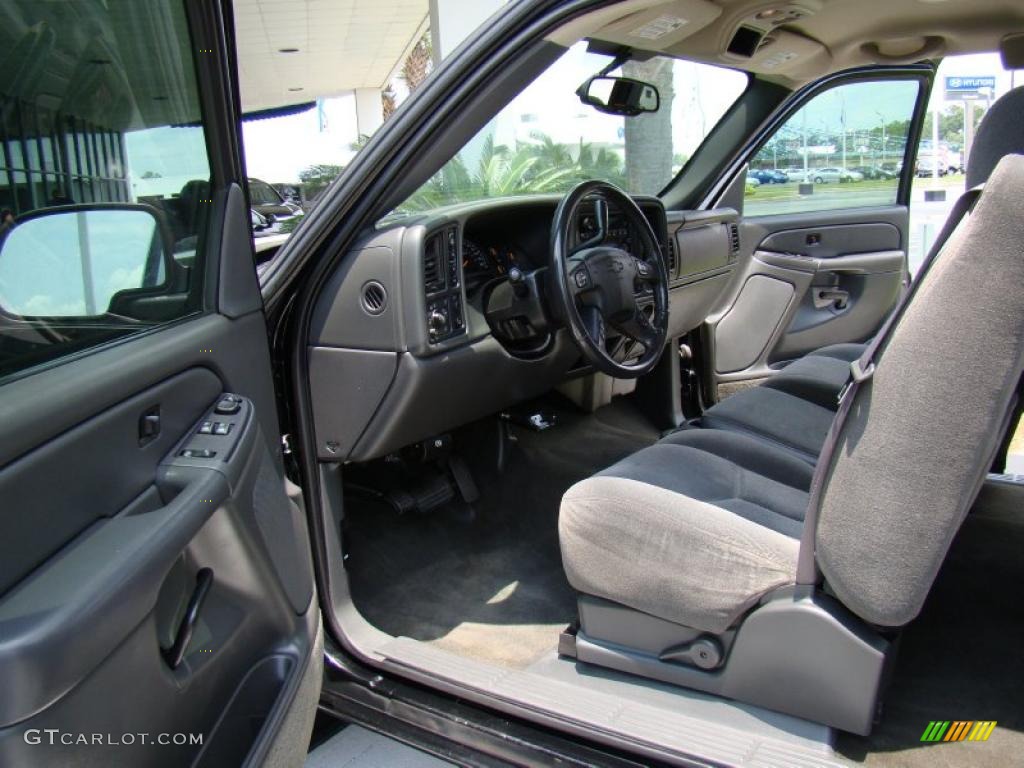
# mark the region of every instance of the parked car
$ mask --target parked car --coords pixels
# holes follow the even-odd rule
[[[863,180],[864,176],[860,172],[834,167],[824,167],[810,170],[807,175],[807,179],[817,184],[855,182]]]
[[[275,188],[268,183],[254,178],[248,178],[248,183],[250,202],[254,210],[269,221],[272,225],[276,222],[286,221],[303,214],[303,210],[297,203],[286,200]]]
[[[880,166],[856,166],[849,169],[852,172],[859,173],[864,179],[873,180],[878,180],[895,179],[899,175],[893,170],[889,170]]]
[[[944,161],[940,157],[936,170],[936,162],[933,154],[923,152],[917,157],[915,168],[915,175],[920,178],[933,177],[937,174],[940,178],[944,176],[950,171]]]
[[[761,185],[762,182],[755,171],[748,171],[746,177],[746,181],[748,186],[757,187]]]
[[[789,181],[788,175],[782,171],[777,169],[753,169],[748,172],[748,178],[755,178],[759,183],[766,184],[776,184],[785,183]]]
[[[810,114],[858,126],[899,126],[920,135],[939,51],[1002,52],[1008,69],[1024,66],[1012,3],[845,2],[522,0],[506,3],[405,98],[293,237],[262,238],[254,271],[252,234],[243,158],[244,54],[274,46],[305,38],[252,3],[4,0],[3,154],[43,165],[26,186],[5,168],[0,191],[15,207],[56,164],[69,176],[101,171],[93,187],[103,201],[17,211],[0,244],[0,766],[301,767],[312,736],[381,731],[455,765],[624,766],[1006,766],[1022,756],[1024,482],[1002,471],[1009,426],[1019,420],[1024,330],[1021,247],[1024,237],[1024,88],[995,100],[975,136],[971,191],[954,209],[956,230],[907,286],[910,189],[760,189],[747,209],[737,191],[758,147],[785,145]],[[537,152],[496,151],[496,130],[517,124],[521,105],[566,106],[575,136],[641,135],[626,175],[618,157],[566,169],[566,152],[541,173]],[[355,38],[357,70],[379,35],[358,9],[349,28],[330,11],[329,45],[305,44],[258,97],[327,81]],[[663,114],[657,84],[609,75],[613,71],[691,74],[702,69],[712,82],[734,82],[734,101],[714,120],[687,108],[679,87],[672,114]],[[132,180],[177,169],[162,207],[131,198]],[[683,171],[663,178],[682,128],[695,146]],[[820,167],[811,182],[856,181],[860,172]],[[409,29],[421,30],[423,7],[411,3]],[[346,764],[352,752],[308,764]]]

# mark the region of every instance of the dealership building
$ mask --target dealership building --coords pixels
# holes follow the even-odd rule
[[[138,25],[168,10],[182,0],[94,0],[95,5],[54,3],[0,4],[0,209],[10,209],[16,216],[47,205],[176,197],[197,179],[208,179],[208,167],[182,165],[182,158],[202,157],[204,153],[188,150],[203,141],[198,114],[189,114],[173,91],[160,92],[160,74],[181,69],[180,51],[140,49],[133,41],[144,38]],[[504,0],[380,0],[369,6],[361,0],[339,0],[327,3],[310,0],[234,0],[243,112],[264,116],[311,107],[320,99],[354,95],[359,134],[372,134],[383,121],[382,94],[395,79],[412,47],[429,31],[435,61],[452,51],[473,29],[503,4]],[[72,41],[58,40],[54,29],[67,27],[66,13],[75,13],[79,37]],[[168,137],[183,150],[179,153],[167,153]],[[159,143],[146,136],[155,131],[164,132]],[[93,15],[109,20],[104,24],[94,23]],[[164,152],[149,151],[159,144]]]

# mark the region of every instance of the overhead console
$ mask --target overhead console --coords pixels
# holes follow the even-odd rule
[[[766,74],[795,75],[815,61],[820,64],[830,58],[828,50],[820,43],[786,26],[798,24],[821,8],[819,0],[780,1],[767,2],[754,8],[745,10],[744,15],[723,26],[725,36],[720,45],[722,61],[740,65],[746,70]]]

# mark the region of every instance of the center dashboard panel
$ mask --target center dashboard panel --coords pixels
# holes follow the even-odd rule
[[[436,344],[464,334],[466,327],[463,305],[461,251],[459,245],[459,227],[453,224],[445,227],[427,237],[424,247],[423,260],[423,287],[426,304],[426,325],[429,343]]]
[[[553,196],[470,203],[426,215],[399,219],[378,227],[341,260],[318,299],[310,334],[309,365],[319,459],[330,461],[364,461],[492,414],[556,387],[570,375],[586,371],[568,331],[535,317],[537,326],[547,326],[532,337],[531,317],[516,318],[518,331],[496,321],[492,306],[515,291],[517,280],[533,280],[541,294],[547,270],[551,224],[559,199]],[[731,270],[727,222],[732,211],[690,228],[675,215],[668,217],[657,198],[638,198],[639,206],[654,226],[670,269],[670,337],[679,336],[703,322],[710,300],[717,297],[719,279]],[[635,237],[612,210],[608,236],[630,251]],[[586,240],[594,224],[585,207],[577,222],[579,241]],[[726,254],[717,268],[715,259],[688,253],[690,238],[698,248]],[[524,334],[530,343],[518,343],[514,333]]]

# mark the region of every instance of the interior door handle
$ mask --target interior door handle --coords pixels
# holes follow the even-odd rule
[[[171,669],[176,669],[183,659],[192,636],[199,613],[213,582],[213,571],[209,568],[203,568],[198,571],[196,578],[196,585],[189,600],[183,617],[170,648],[162,649],[162,654],[166,662]]]
[[[848,306],[849,298],[849,292],[840,289],[832,288],[812,288],[814,305],[816,309],[834,308],[835,309],[844,309]]]
[[[75,686],[112,652],[145,618],[156,603],[159,589],[176,559],[221,504],[230,497],[229,484],[221,472],[189,467],[173,490],[175,494],[164,507],[144,513],[116,516],[90,530],[58,558],[53,558],[16,589],[5,594],[2,601],[4,635],[0,647],[0,680],[4,680],[4,695],[0,697],[0,728],[28,718]],[[75,653],[65,653],[69,637],[76,638]]]

